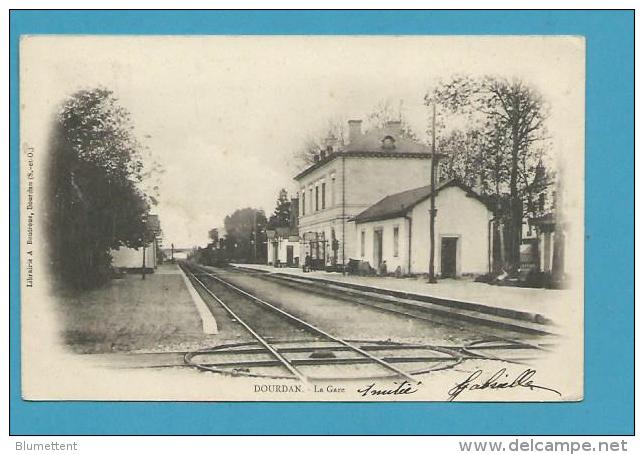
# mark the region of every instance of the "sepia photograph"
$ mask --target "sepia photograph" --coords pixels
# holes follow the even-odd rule
[[[586,44],[582,36],[336,36],[22,35],[20,42],[20,232],[22,397],[27,400],[260,401],[481,401],[504,402],[582,401],[584,397],[584,227]]]

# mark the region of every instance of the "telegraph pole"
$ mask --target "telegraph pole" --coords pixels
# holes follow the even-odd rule
[[[431,153],[430,176],[430,249],[429,270],[428,283],[436,283],[434,264],[435,260],[435,219],[436,215],[435,200],[435,189],[436,185],[435,178],[435,144],[436,136],[435,132],[436,124],[436,107],[434,102],[432,105],[433,110],[432,115],[432,146]]]
[[[345,183],[346,168],[345,163],[345,157],[343,154],[342,159],[342,275],[345,276],[346,274],[345,251],[346,235],[345,230],[346,214]]]
[[[257,262],[257,240],[258,242],[257,235],[257,212],[254,208],[253,211],[253,263]]]

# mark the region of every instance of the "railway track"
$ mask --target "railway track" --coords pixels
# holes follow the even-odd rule
[[[466,359],[481,359],[500,360],[519,363],[526,359],[520,356],[522,352],[540,347],[500,337],[485,337],[466,346],[433,346],[385,341],[345,340],[253,294],[206,268],[184,263],[181,267],[214,311],[222,310],[250,336],[249,342],[230,344],[198,351],[187,352],[184,357],[185,363],[203,370],[235,375],[268,377],[284,379],[295,379],[305,382],[374,378],[397,378],[418,384],[418,375],[432,371],[454,367]],[[520,353],[508,359],[494,355],[499,352]],[[400,315],[421,319],[423,315],[395,311]],[[280,333],[280,339],[275,338],[275,333]]]
[[[240,288],[214,274],[195,267],[183,265],[184,270],[188,272],[190,277],[237,322],[294,378],[307,382],[318,379],[303,371],[301,365],[313,365],[362,364],[367,363],[376,365],[391,375],[405,379],[413,383],[419,382],[418,380],[392,363],[383,359],[357,344],[335,336],[316,326]],[[235,293],[268,312],[269,316],[262,315],[264,325],[270,325],[270,330],[275,330],[277,326],[286,324],[297,331],[309,335],[309,339],[297,340],[301,345],[303,341],[314,345],[305,348],[305,352],[312,351],[308,359],[293,359],[285,355],[285,348],[274,346],[269,334],[262,334],[262,328],[253,327],[246,320],[249,310],[248,305],[238,302],[234,303],[229,293],[227,303],[222,298],[222,288]],[[337,357],[336,351],[353,353],[351,357]],[[220,287],[213,291],[213,281]],[[272,365],[272,362],[258,362],[264,365]],[[192,355],[188,359],[191,363],[196,355]],[[246,363],[257,365],[257,361],[250,361]],[[289,352],[294,352],[292,347]]]
[[[449,313],[415,303],[411,300],[396,299],[383,295],[358,291],[348,288],[335,287],[324,283],[320,283],[304,278],[287,277],[258,272],[251,272],[254,277],[279,284],[292,289],[301,289],[304,285],[308,291],[346,301],[350,303],[371,308],[377,311],[394,314],[403,317],[422,321],[455,329],[478,333],[485,341],[498,341],[522,345],[528,348],[541,351],[549,351],[552,342],[556,337],[549,333],[544,331],[510,328],[503,329],[491,327],[483,324],[479,320],[464,318],[456,319]],[[227,270],[237,274],[249,273],[232,268]]]

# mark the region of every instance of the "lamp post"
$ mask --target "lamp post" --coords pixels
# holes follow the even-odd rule
[[[436,123],[436,107],[434,102],[432,105],[433,110],[432,115],[432,144],[431,153],[430,176],[430,252],[428,278],[428,283],[436,283],[434,264],[435,260],[435,219],[436,215],[435,198],[435,141],[436,137],[435,133]]]
[[[142,239],[143,243],[142,250],[143,248],[142,255],[142,280],[145,280],[146,271],[145,273],[146,265],[146,250],[147,244],[146,246],[147,230],[147,218],[144,218],[143,223],[143,232]]]
[[[257,263],[257,212],[254,208],[253,213],[253,230],[252,234],[253,242],[252,240],[253,252],[253,263]]]

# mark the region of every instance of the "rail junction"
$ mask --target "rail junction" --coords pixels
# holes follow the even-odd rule
[[[183,366],[225,375],[290,379],[306,382],[396,378],[419,384],[424,374],[452,368],[469,359],[492,360],[514,363],[523,363],[548,350],[550,338],[533,334],[526,340],[525,334],[504,334],[464,321],[456,322],[424,310],[368,295],[359,295],[307,285],[304,291],[334,298],[400,319],[426,324],[430,329],[435,326],[450,327],[469,341],[461,343],[416,343],[393,341],[386,336],[387,328],[383,327],[383,339],[360,339],[343,337],[272,299],[262,297],[234,282],[247,276],[249,272],[227,269],[217,269],[184,262],[181,267],[211,310],[220,318],[223,313],[232,323],[242,327],[246,335],[246,340],[183,353]],[[257,279],[274,281],[287,291],[293,287],[302,288],[302,283],[259,275]]]

